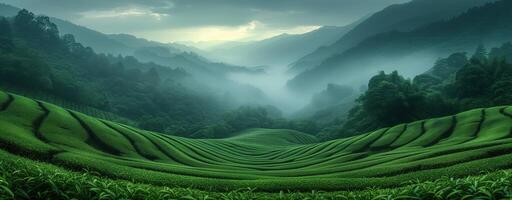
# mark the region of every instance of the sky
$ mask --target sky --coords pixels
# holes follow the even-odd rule
[[[104,33],[126,33],[161,42],[185,42],[245,41],[259,40],[285,33],[292,34],[298,34],[308,32],[325,25],[336,26],[346,25],[392,4],[406,2],[410,0],[0,0],[2,2],[27,9],[39,14],[43,14],[67,20],[80,25],[85,26]]]

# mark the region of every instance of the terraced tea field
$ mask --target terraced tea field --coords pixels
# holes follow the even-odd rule
[[[433,180],[445,175],[452,177],[460,177],[479,173],[484,170],[505,169],[512,167],[512,107],[497,107],[473,110],[452,116],[404,124],[349,138],[320,142],[315,137],[295,131],[287,130],[251,129],[226,139],[191,139],[169,136],[95,118],[50,104],[7,93],[0,92],[0,147],[10,153],[60,166],[77,171],[87,169],[106,177],[163,186],[186,187],[208,190],[223,191],[249,187],[261,191],[299,190],[303,191],[320,190],[342,190],[365,189],[369,187],[395,187],[412,180]]]

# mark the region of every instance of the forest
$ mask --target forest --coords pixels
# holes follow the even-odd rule
[[[512,0],[385,0],[374,2],[366,0],[235,1],[189,1],[173,0],[151,1],[102,1],[0,0],[0,199],[307,199],[512,199],[512,25]]]

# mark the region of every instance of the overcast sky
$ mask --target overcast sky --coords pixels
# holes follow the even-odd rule
[[[333,25],[340,26],[348,24],[394,3],[402,3],[410,0],[0,0],[1,2],[28,9],[34,12],[64,19],[106,33],[127,33],[150,39],[164,42],[187,41],[243,41],[260,39],[284,33],[301,33],[313,30],[324,25]]]

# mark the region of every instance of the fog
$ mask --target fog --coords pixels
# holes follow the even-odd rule
[[[255,87],[259,89],[270,99],[269,103],[280,109],[288,117],[293,117],[296,113],[310,104],[314,95],[326,89],[328,84],[336,84],[350,87],[355,91],[354,96],[349,99],[353,102],[364,90],[370,78],[382,71],[389,73],[396,71],[405,78],[412,80],[416,76],[429,70],[434,64],[437,59],[448,57],[453,52],[471,52],[474,46],[465,48],[453,49],[445,51],[423,51],[392,58],[387,58],[379,56],[375,56],[367,57],[362,61],[355,63],[336,66],[338,70],[331,73],[322,78],[316,79],[310,88],[305,88],[304,90],[290,89],[286,83],[296,75],[289,72],[289,66],[273,66],[265,67],[265,72],[260,74],[234,73],[229,73],[229,78],[238,83],[247,84]]]
[[[347,46],[336,46],[337,42],[341,41],[361,24],[367,23],[366,28],[376,33],[380,30],[370,29],[382,20],[391,24],[397,22],[395,18],[375,17],[371,14],[395,3],[404,3],[408,0],[364,1],[345,0],[337,2],[335,7],[327,3],[315,8],[310,1],[287,2],[294,5],[289,7],[282,3],[247,1],[241,3],[234,1],[224,1],[217,4],[198,1],[183,2],[177,0],[145,3],[141,1],[122,1],[115,3],[101,3],[100,1],[82,2],[78,5],[63,5],[75,9],[77,14],[71,14],[65,9],[61,12],[50,12],[55,6],[41,6],[31,1],[6,1],[15,5],[31,8],[42,14],[53,14],[66,20],[54,19],[60,29],[60,34],[74,34],[77,41],[99,53],[132,57],[144,63],[152,63],[162,66],[186,71],[190,76],[186,81],[177,84],[215,101],[223,102],[229,110],[244,105],[274,106],[283,112],[285,117],[292,117],[310,108],[314,99],[327,90],[329,84],[353,88],[353,94],[336,104],[352,103],[364,90],[370,78],[382,71],[389,73],[396,70],[401,75],[411,80],[416,76],[430,69],[436,60],[457,52],[471,52],[478,43],[465,43],[464,40],[436,44],[427,37],[424,41],[415,35],[409,36],[407,31],[387,33],[387,29],[382,29],[382,35],[368,36],[367,41],[361,38],[354,41],[347,40],[340,44],[351,44]],[[324,58],[320,58],[305,71],[292,71],[293,63],[318,50]],[[420,26],[428,21],[419,20],[415,26],[403,24],[405,31]],[[495,46],[506,40],[495,41],[483,41],[489,46]],[[205,18],[206,9],[224,13],[211,13]],[[397,38],[406,38],[395,43],[386,41]],[[238,18],[243,10],[248,16]],[[353,6],[340,6],[354,2]],[[226,9],[221,5],[233,5]],[[215,47],[202,45],[212,43]],[[113,35],[104,33],[115,33],[124,35]],[[56,2],[47,0],[48,5]],[[213,51],[223,48],[227,51]],[[452,13],[445,16],[457,15]]]
[[[295,111],[300,109],[310,101],[311,95],[307,94],[300,94],[294,93],[288,89],[287,90],[286,84],[289,79],[293,78],[293,74],[287,73],[288,68],[285,66],[273,66],[266,69],[264,73],[255,75],[251,74],[243,73],[232,73],[228,75],[230,79],[240,83],[251,85],[263,91],[269,98],[271,104],[277,107],[286,114],[288,115]]]

